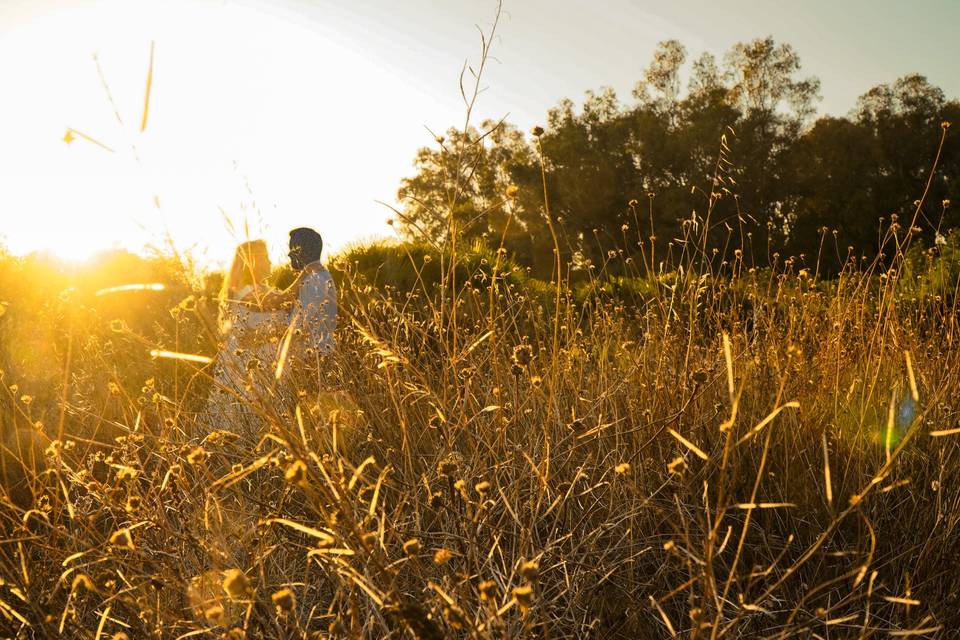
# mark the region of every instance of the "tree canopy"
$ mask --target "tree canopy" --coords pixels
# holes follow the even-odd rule
[[[733,45],[720,62],[708,53],[690,61],[686,48],[675,39],[660,43],[626,104],[609,88],[587,92],[579,108],[567,97],[547,112],[542,133],[528,136],[507,122],[485,122],[467,130],[451,129],[432,146],[417,151],[414,175],[402,181],[400,229],[409,236],[442,242],[452,234],[504,247],[537,272],[545,275],[554,263],[545,225],[545,195],[557,224],[563,258],[575,268],[596,263],[613,247],[630,252],[646,242],[654,255],[665,255],[680,238],[685,220],[700,225],[713,247],[741,249],[749,262],[762,267],[783,251],[831,273],[850,259],[877,254],[882,224],[914,222],[931,244],[960,221],[948,202],[956,196],[960,150],[948,135],[938,158],[941,136],[960,112],[960,102],[948,99],[922,75],[913,74],[868,90],[846,117],[815,116],[821,90],[818,79],[804,75],[797,51],[768,37]],[[927,197],[918,203],[929,179]],[[936,158],[936,174],[929,175]]]

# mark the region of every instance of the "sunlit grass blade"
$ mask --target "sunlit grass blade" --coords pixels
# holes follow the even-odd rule
[[[80,131],[70,127],[68,127],[63,139],[65,143],[70,144],[77,138],[83,139],[111,153],[115,153],[113,149],[107,145]]]
[[[145,130],[147,125],[153,77],[155,43],[151,40],[150,48],[149,63],[146,81],[143,110],[140,128],[141,133]]]
[[[294,315],[285,333],[278,357],[275,372],[275,379],[279,381],[282,376],[288,356],[292,338],[294,334],[297,321],[297,315]]]
[[[668,432],[676,439],[698,457],[704,460],[708,460],[708,455],[690,441],[685,438],[672,428],[668,428]]]
[[[145,284],[132,284],[122,285],[101,289],[96,292],[95,296],[102,296],[120,292],[137,291],[162,291],[166,288],[164,284],[160,283],[147,283]]]
[[[205,364],[213,363],[213,359],[209,357],[196,354],[190,354],[164,350],[155,350],[150,351],[151,358],[160,358],[181,360]]]

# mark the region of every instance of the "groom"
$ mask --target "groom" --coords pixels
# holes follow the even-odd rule
[[[296,351],[308,353],[310,348],[318,355],[331,354],[335,347],[334,331],[337,325],[337,293],[335,284],[330,274],[320,262],[323,245],[321,234],[310,228],[300,227],[289,232],[289,255],[291,266],[297,275],[295,280],[285,291],[269,293],[263,300],[262,309],[277,309],[292,305],[292,314],[296,319],[296,327],[305,340]]]

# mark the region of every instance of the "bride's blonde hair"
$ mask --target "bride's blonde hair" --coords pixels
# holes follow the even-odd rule
[[[224,279],[220,294],[221,302],[229,300],[234,293],[243,286],[250,285],[256,286],[264,284],[270,275],[271,265],[265,241],[259,239],[243,242],[237,248],[231,266]]]
[[[264,285],[269,277],[271,270],[271,265],[265,241],[261,240],[252,240],[241,243],[237,248],[229,270],[226,274],[219,295],[219,306],[218,323],[222,334],[230,330],[232,324],[227,308],[227,302],[234,299],[238,290],[242,287],[249,285],[256,287]]]

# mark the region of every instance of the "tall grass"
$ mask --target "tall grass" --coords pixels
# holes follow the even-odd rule
[[[959,386],[956,237],[930,251],[916,244],[914,224],[884,228],[884,261],[851,260],[836,280],[820,281],[814,267],[775,257],[768,268],[748,263],[747,237],[730,237],[730,254],[709,252],[706,219],[688,219],[668,259],[654,261],[652,241],[628,226],[606,263],[580,275],[559,259],[550,282],[537,282],[495,248],[457,246],[453,216],[446,244],[410,243],[356,248],[330,260],[341,292],[339,347],[321,366],[289,368],[289,389],[249,400],[264,424],[259,434],[201,420],[212,367],[187,359],[149,360],[150,350],[214,356],[208,296],[217,286],[175,266],[128,281],[86,282],[60,297],[30,283],[63,281],[18,258],[3,257],[3,390],[3,493],[0,505],[0,627],[9,637],[301,637],[644,638],[949,636],[960,624],[957,604],[960,531],[960,425],[953,391]],[[160,281],[166,288],[106,291],[113,286]]]

